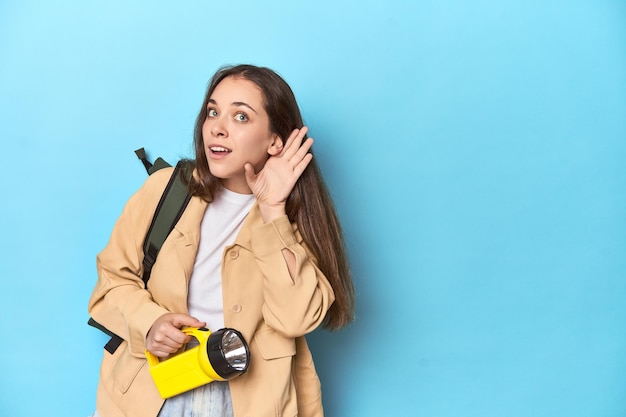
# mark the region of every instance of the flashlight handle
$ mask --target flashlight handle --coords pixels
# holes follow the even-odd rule
[[[157,365],[159,362],[159,358],[157,357],[146,349],[145,351],[145,355],[150,366],[151,367]]]
[[[206,344],[211,333],[208,329],[204,328],[182,327],[181,331],[186,334],[192,336],[196,338],[200,344]],[[150,366],[154,366],[160,363],[159,358],[150,352],[146,348],[145,355]]]
[[[183,327],[181,330],[184,334],[190,335],[196,338],[200,344],[206,343],[211,333],[208,329],[204,328]]]

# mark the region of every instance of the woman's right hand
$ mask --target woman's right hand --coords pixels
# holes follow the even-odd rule
[[[191,337],[180,330],[183,327],[191,327],[200,328],[206,326],[206,323],[200,321],[195,318],[183,313],[167,313],[157,319],[149,330],[146,340],[146,348],[149,352],[158,357],[164,358],[179,350],[183,345],[189,341]]]

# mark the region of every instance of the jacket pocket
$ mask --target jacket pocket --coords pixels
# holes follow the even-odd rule
[[[111,378],[116,389],[123,393],[126,393],[134,380],[143,366],[147,363],[146,359],[134,357],[130,353],[125,342],[124,344],[124,348],[120,353],[119,357],[113,366],[111,373]]]
[[[294,356],[296,352],[295,339],[285,337],[270,328],[257,331],[254,338],[256,342],[259,352],[264,360],[268,360]]]

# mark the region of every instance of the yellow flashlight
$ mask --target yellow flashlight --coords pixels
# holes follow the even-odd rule
[[[166,399],[216,380],[223,381],[231,379],[245,372],[248,368],[250,355],[248,346],[240,332],[229,328],[224,328],[212,333],[206,328],[184,328],[180,330],[196,338],[200,344],[162,361],[157,357],[146,350],[145,354],[147,358],[152,377],[162,398]]]

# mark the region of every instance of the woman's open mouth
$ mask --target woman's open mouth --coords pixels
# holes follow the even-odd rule
[[[227,155],[232,152],[230,149],[220,146],[209,146],[210,155],[216,157],[222,157]]]

